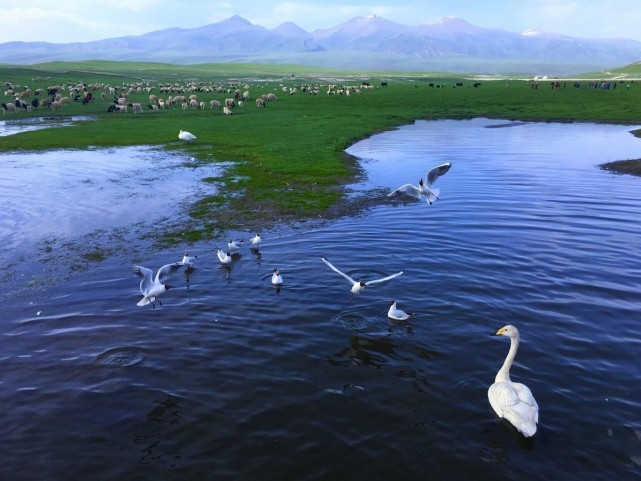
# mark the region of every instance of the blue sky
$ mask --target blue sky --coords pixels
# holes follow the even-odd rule
[[[398,1],[356,0],[337,1],[333,0],[271,0],[267,1],[245,0],[127,0],[123,1],[31,0],[3,0],[0,9],[0,43],[12,41],[82,42],[128,35],[136,35],[171,27],[191,28],[221,21],[233,15],[240,15],[256,25],[272,28],[286,21],[291,21],[308,31],[333,27],[354,17],[375,14],[400,24],[413,25],[429,23],[446,16],[455,16],[481,27],[501,29],[519,33],[531,28],[544,31],[580,37],[600,38],[621,37],[641,40],[641,3],[637,0],[580,0],[572,1],[550,0],[438,0],[407,0],[401,5]]]

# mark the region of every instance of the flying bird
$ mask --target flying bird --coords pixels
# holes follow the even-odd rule
[[[530,390],[526,385],[511,381],[509,372],[516,355],[520,340],[519,330],[510,324],[496,331],[496,335],[506,336],[510,338],[510,348],[507,356],[501,368],[495,378],[495,382],[488,388],[488,399],[493,409],[500,418],[505,418],[520,432],[526,437],[531,437],[536,433],[539,416],[539,408]]]
[[[408,319],[414,313],[408,313],[402,310],[397,308],[397,301],[393,300],[394,301],[390,301],[390,307],[387,314],[390,319],[403,321]]]
[[[179,140],[190,141],[197,139],[197,137],[191,133],[187,131],[180,130],[178,136]]]
[[[154,279],[152,270],[138,265],[133,265],[133,271],[137,276],[141,278],[140,287],[140,291],[143,297],[136,305],[143,306],[151,304],[154,309],[156,300],[162,307],[162,302],[157,298],[162,294],[174,286],[165,283],[168,277],[178,269],[184,265],[180,261],[162,266],[158,271]]]
[[[324,263],[330,267],[334,271],[344,277],[352,285],[351,292],[355,294],[359,294],[365,287],[390,280],[403,274],[403,271],[398,272],[389,276],[383,278],[366,281],[357,281],[348,275],[342,272],[329,262],[325,257],[321,257]]]
[[[406,194],[415,197],[420,200],[425,197],[430,205],[434,202],[439,199],[440,189],[432,187],[437,179],[449,171],[452,165],[449,161],[434,168],[427,173],[425,182],[421,179],[420,179],[417,187],[411,184],[405,184],[388,194],[388,198],[399,194]]]

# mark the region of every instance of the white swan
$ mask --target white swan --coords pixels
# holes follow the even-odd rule
[[[430,205],[437,199],[440,192],[439,188],[434,188],[433,185],[439,177],[443,175],[449,171],[452,164],[448,162],[440,165],[432,169],[427,173],[425,183],[422,178],[421,178],[417,187],[411,184],[405,184],[388,194],[388,198],[400,193],[406,194],[415,197],[420,200],[424,196],[426,197],[427,201]]]
[[[182,262],[175,262],[175,263],[164,265],[158,271],[154,279],[152,270],[139,265],[133,265],[133,272],[142,279],[140,283],[140,291],[143,297],[136,305],[143,306],[150,304],[155,308],[156,300],[162,307],[162,303],[157,297],[173,287],[165,283],[168,277],[179,268],[183,266]]]
[[[374,284],[384,282],[399,276],[403,274],[403,271],[398,272],[389,276],[379,279],[372,280],[368,281],[357,281],[352,278],[348,275],[342,272],[330,263],[325,257],[321,257],[324,263],[330,267],[334,271],[342,276],[352,284],[351,292],[355,294],[359,294],[365,287]]]
[[[189,141],[191,141],[197,139],[197,137],[191,133],[187,131],[184,131],[180,130],[178,136],[180,140]]]
[[[519,330],[510,324],[496,331],[496,335],[508,336],[511,341],[509,352],[501,368],[496,375],[495,382],[489,387],[488,394],[489,402],[498,416],[506,419],[519,431],[526,437],[530,437],[534,435],[537,429],[539,408],[529,388],[523,384],[512,382],[509,375],[509,371],[515,358],[520,340]]]

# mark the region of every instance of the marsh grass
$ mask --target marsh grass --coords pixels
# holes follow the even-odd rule
[[[230,116],[209,108],[209,100],[230,98],[230,93],[195,93],[207,105],[205,110],[168,109],[136,115],[131,112],[115,114],[105,112],[113,99],[100,100],[99,92],[94,92],[97,102],[83,106],[76,101],[60,112],[43,111],[21,112],[11,117],[89,115],[92,120],[78,122],[71,128],[44,129],[0,138],[0,151],[70,149],[140,145],[162,146],[165,150],[183,150],[198,163],[219,163],[225,166],[223,177],[202,179],[217,186],[216,194],[199,200],[191,206],[190,225],[166,229],[162,236],[167,243],[187,239],[194,241],[218,235],[228,229],[244,227],[253,228],[278,220],[327,217],[346,213],[344,186],[356,180],[360,174],[358,163],[343,152],[350,144],[373,134],[421,119],[486,117],[529,121],[589,121],[633,124],[641,121],[641,85],[634,82],[629,90],[623,83],[610,90],[573,87],[573,81],[561,81],[562,88],[552,90],[550,81],[539,81],[539,89],[533,90],[529,79],[510,79],[482,80],[477,88],[472,77],[418,73],[376,72],[351,72],[295,66],[269,65],[209,65],[187,66],[117,62],[82,62],[78,63],[53,63],[29,68],[0,66],[0,80],[34,88],[58,84],[102,82],[117,86],[140,82],[156,85],[160,82],[182,84],[186,82],[219,83],[250,92],[252,98]],[[362,90],[360,95],[326,95],[327,84],[358,85],[366,81],[376,88]],[[322,85],[319,96],[301,92],[291,95],[282,90],[303,85]],[[253,101],[261,95],[273,91],[279,99],[261,110]],[[186,144],[177,139],[180,129],[197,134],[197,141]],[[129,96],[129,102],[149,103],[147,91]],[[454,88],[455,82],[463,82],[463,88]]]

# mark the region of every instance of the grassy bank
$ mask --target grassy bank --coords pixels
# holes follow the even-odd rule
[[[106,112],[115,95],[99,96],[106,88],[94,89],[95,103],[72,102],[59,111],[37,109],[5,116],[4,120],[46,115],[85,115],[93,117],[71,128],[39,130],[0,138],[0,151],[35,150],[140,145],[154,145],[184,150],[201,162],[225,162],[228,166],[224,177],[204,180],[218,186],[216,195],[202,199],[192,207],[188,238],[195,240],[232,228],[264,225],[274,220],[336,215],[342,212],[342,187],[358,177],[358,164],[343,153],[345,148],[359,139],[420,119],[485,117],[526,120],[615,122],[626,124],[641,124],[641,83],[612,83],[609,90],[591,87],[585,79],[576,89],[573,82],[560,80],[559,88],[553,89],[549,80],[539,80],[535,90],[530,80],[480,79],[420,73],[334,71],[295,66],[208,65],[188,66],[107,62],[84,62],[75,64],[54,63],[30,68],[0,68],[0,80],[18,87],[45,88],[56,85],[99,84],[117,86],[119,93],[139,84],[144,89],[129,94],[128,103],[139,102],[145,109],[143,114]],[[148,111],[149,93],[143,87],[154,88],[150,92],[165,99],[180,93],[161,93],[159,84],[183,88],[192,85],[194,91],[184,91],[183,95],[194,94],[207,108],[183,110],[180,106],[155,112]],[[232,97],[235,89],[249,92],[250,100],[228,117],[219,110],[211,110],[208,102]],[[190,144],[179,143],[177,135],[181,129],[197,134],[198,140]],[[256,108],[255,98],[273,92],[279,100],[267,102],[267,108]],[[179,233],[165,232],[165,240],[172,241]],[[351,87],[349,95],[339,93],[340,87]],[[203,91],[221,85],[224,92]],[[12,102],[12,96],[2,96],[1,102]],[[326,94],[330,85],[334,85],[334,95]],[[318,88],[318,94],[309,93],[312,88]]]

